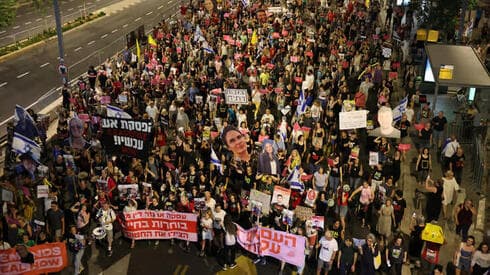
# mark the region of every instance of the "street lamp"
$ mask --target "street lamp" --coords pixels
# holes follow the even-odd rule
[[[60,66],[66,66],[64,63],[64,57],[63,36],[61,20],[60,11],[58,0],[53,0],[54,15],[55,15],[56,28],[58,44],[59,56],[59,62]],[[68,82],[67,71],[64,71],[65,75],[62,74],[62,81],[65,86]]]

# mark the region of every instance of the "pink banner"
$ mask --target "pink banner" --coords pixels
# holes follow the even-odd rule
[[[264,256],[270,256],[296,266],[304,266],[305,262],[305,248],[306,242],[305,237],[263,227],[256,227],[246,230],[237,225],[238,230],[237,233],[237,241],[242,247],[252,253]]]
[[[124,235],[129,238],[137,240],[144,239],[166,239],[175,238],[194,242],[198,240],[197,235],[197,214],[189,213],[184,213],[165,211],[138,210],[133,212],[124,213],[124,219],[121,223]]]
[[[111,102],[111,97],[109,96],[102,96],[100,99],[100,103],[103,104],[110,104]]]

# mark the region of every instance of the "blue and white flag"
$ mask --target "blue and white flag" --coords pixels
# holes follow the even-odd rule
[[[39,137],[39,132],[36,126],[35,122],[28,112],[21,106],[20,105],[16,105],[15,109],[14,118],[15,125],[14,126],[14,131],[32,140],[33,140],[37,137]]]
[[[249,4],[249,0],[241,0],[242,4],[244,7],[248,7],[250,3]]]
[[[194,42],[201,42],[205,41],[204,35],[201,30],[199,26],[199,24],[196,28],[196,29],[194,33]]]
[[[18,154],[30,154],[33,159],[37,162],[39,162],[41,153],[41,147],[35,142],[31,139],[17,132],[14,132],[14,134],[12,144],[12,150]]]
[[[397,121],[401,119],[402,115],[406,110],[408,102],[408,97],[404,97],[400,102],[400,104],[393,109],[393,121]]]
[[[132,119],[132,117],[122,109],[111,105],[107,105],[107,116],[110,117],[121,118],[128,119]]]
[[[223,175],[223,166],[220,161],[215,152],[213,148],[211,148],[211,153],[210,157],[211,159],[211,163],[216,166],[219,170],[220,174]]]
[[[287,179],[287,181],[290,185],[290,188],[302,192],[305,190],[305,187],[303,183],[301,182],[300,177],[298,165],[290,174]]]
[[[207,41],[204,41],[202,44],[202,49],[207,52],[213,54],[215,54],[215,52],[212,47],[210,47]]]
[[[296,115],[299,116],[305,112],[306,111],[307,103],[306,99],[304,95],[304,91],[302,90],[301,89],[298,101],[298,103],[296,111]]]

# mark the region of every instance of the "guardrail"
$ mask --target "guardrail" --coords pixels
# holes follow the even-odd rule
[[[123,50],[126,45],[126,36],[124,35],[113,40],[113,41],[102,48],[95,51],[91,54],[74,63],[69,66],[69,71],[73,71],[73,68],[80,66],[85,66],[82,68],[88,68],[89,65],[97,64],[101,65],[106,59],[115,58],[122,53]],[[37,113],[46,115],[50,113],[50,123],[57,119],[56,115],[54,112],[57,106],[49,110],[45,110],[49,105],[57,100],[61,97],[61,92],[62,86],[50,90],[37,99],[35,102],[28,106],[23,106],[27,109],[32,109]],[[3,176],[3,172],[5,163],[5,156],[9,154],[5,150],[7,143],[7,126],[9,122],[13,121],[13,114],[12,116],[0,123],[0,176]],[[158,22],[164,18],[168,21],[175,16],[175,13],[167,14],[162,17],[162,13],[157,13],[147,21],[148,23],[144,25],[149,30],[146,34],[150,33],[152,29]],[[69,88],[73,89],[76,85],[76,83],[80,77],[86,77],[86,72],[74,77],[69,74],[69,78],[72,79],[69,84]],[[166,11],[172,11],[182,3],[179,1],[170,6]],[[120,46],[113,47],[119,42]],[[14,106],[12,106],[12,114],[14,111]]]

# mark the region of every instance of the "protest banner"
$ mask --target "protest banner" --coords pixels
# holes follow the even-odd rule
[[[43,274],[59,272],[65,268],[68,264],[67,252],[65,244],[61,242],[57,242],[51,243],[33,246],[27,249],[34,255],[34,264],[27,263],[23,263],[15,248],[4,250],[0,250],[0,274],[7,274],[12,275],[21,274],[26,275]]]
[[[318,228],[324,229],[324,223],[325,217],[323,216],[313,216],[309,219],[311,222],[313,227]]]
[[[287,188],[285,188],[281,186],[275,185],[277,186],[274,186],[273,194],[271,204],[273,204],[275,203],[282,206],[287,207],[285,208],[289,207],[289,203],[291,192],[291,190]]]
[[[266,194],[262,192],[252,189],[250,193],[250,201],[260,202],[262,205],[262,213],[267,214],[269,213],[270,209],[271,195]],[[252,210],[250,207],[248,210]]]
[[[148,120],[136,120],[108,117],[101,119],[102,137],[102,142],[107,153],[112,154],[123,154],[132,157],[136,157],[140,159],[146,159],[153,145],[153,123]]]
[[[362,128],[366,128],[367,124],[367,111],[365,110],[359,110],[361,111],[340,112],[339,115],[339,125],[340,130],[345,130]]]
[[[248,230],[246,230],[237,225],[237,241],[243,248],[252,253],[263,256],[270,256],[296,266],[303,266],[305,258],[305,248],[306,240],[304,236],[297,235],[263,227],[254,227]]]
[[[49,186],[45,185],[38,185],[37,188],[37,198],[47,198],[49,195]]]
[[[246,89],[225,89],[225,102],[228,104],[241,104],[245,105],[248,104],[248,94]]]
[[[168,239],[175,238],[194,242],[197,241],[197,214],[189,213],[183,213],[167,211],[139,210],[136,211],[124,213],[124,218],[121,222],[124,235],[128,238],[137,240],[148,239]]]
[[[121,201],[126,201],[130,199],[135,199],[139,198],[139,188],[138,184],[120,184],[118,185],[119,197]]]
[[[305,204],[311,207],[313,207],[317,197],[318,193],[319,192],[310,188],[307,192],[306,195],[305,200]]]
[[[371,166],[378,165],[379,161],[379,156],[378,152],[369,152],[369,165]]]
[[[307,220],[311,218],[314,214],[311,208],[303,206],[297,206],[295,210],[295,214],[298,219],[303,220]]]

